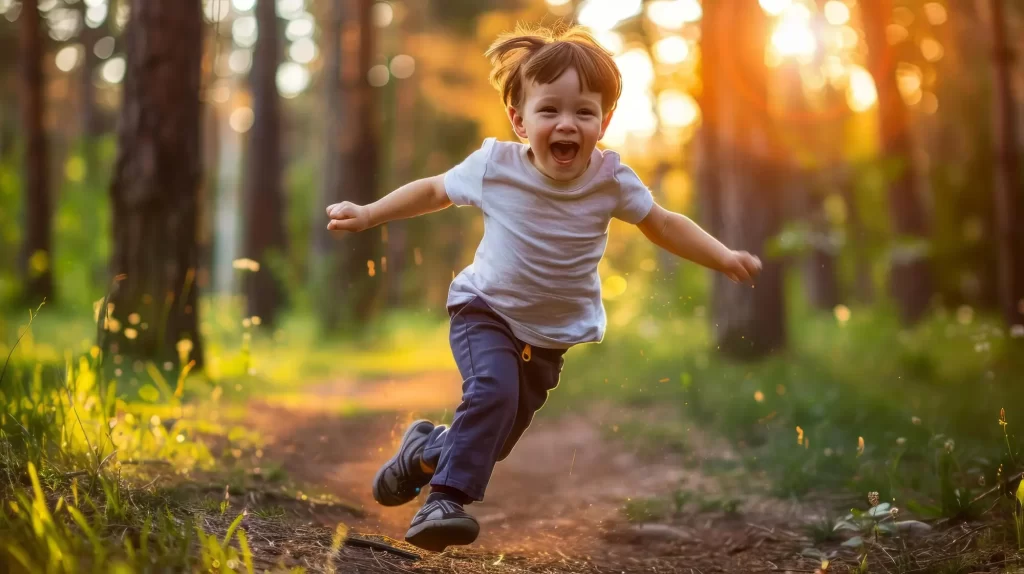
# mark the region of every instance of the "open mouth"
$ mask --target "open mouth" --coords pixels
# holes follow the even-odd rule
[[[552,155],[557,162],[566,164],[572,162],[576,157],[579,151],[579,144],[570,142],[553,142],[550,147]]]

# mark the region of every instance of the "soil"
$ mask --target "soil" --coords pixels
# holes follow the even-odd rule
[[[342,572],[468,572],[487,571],[572,572],[814,572],[821,560],[800,555],[810,545],[801,525],[815,518],[816,509],[811,504],[781,501],[762,494],[761,481],[753,476],[702,470],[701,461],[736,458],[726,445],[691,431],[685,452],[625,440],[617,433],[620,424],[653,425],[679,421],[679,413],[670,408],[647,410],[597,405],[580,412],[555,416],[542,411],[508,459],[497,465],[483,501],[466,507],[480,521],[482,532],[476,544],[431,554],[401,542],[421,499],[399,508],[384,508],[373,502],[370,485],[376,471],[392,454],[409,421],[456,407],[460,396],[460,381],[455,373],[428,373],[419,376],[371,381],[340,381],[309,388],[304,396],[283,401],[262,399],[249,404],[247,424],[266,438],[264,458],[280,462],[290,479],[311,491],[326,493],[345,503],[310,509],[283,537],[250,536],[256,556],[266,562]],[[331,538],[340,522],[352,538],[375,540],[419,555],[417,561],[348,542],[330,559]],[[628,519],[624,507],[653,498],[665,501],[651,506],[658,513],[645,523],[643,514]],[[676,510],[672,496],[685,492],[700,493],[700,499]],[[735,510],[698,502],[727,496],[735,500]]]

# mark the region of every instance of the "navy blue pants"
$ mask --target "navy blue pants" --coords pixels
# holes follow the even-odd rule
[[[481,501],[496,462],[506,458],[531,422],[535,413],[545,402],[549,392],[557,386],[562,367],[565,350],[530,347],[514,336],[510,328],[479,296],[467,303],[449,307],[451,348],[463,380],[463,395],[450,426],[437,425],[428,440],[423,457],[425,462],[436,469],[430,484],[458,489],[474,500]]]

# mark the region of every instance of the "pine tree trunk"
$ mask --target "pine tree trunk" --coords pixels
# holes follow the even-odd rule
[[[394,161],[395,179],[398,185],[403,185],[412,179],[416,136],[415,128],[419,85],[419,74],[415,74],[407,79],[392,79],[397,82],[394,115]],[[398,220],[387,225],[386,259],[387,305],[393,308],[401,307],[405,302],[406,272],[409,260],[409,222]],[[420,11],[426,8],[422,3],[406,2],[408,11],[403,23],[402,39],[410,37],[418,31]],[[407,42],[401,42],[399,46],[408,47]]]
[[[744,250],[761,256],[764,266],[755,286],[734,284],[719,273],[715,275],[712,304],[715,338],[722,352],[737,358],[757,358],[783,348],[786,343],[785,312],[782,262],[764,257],[765,242],[779,232],[783,199],[776,159],[771,157],[772,126],[767,110],[767,71],[764,60],[766,18],[756,0],[731,0],[723,3],[722,23],[728,22],[733,32],[729,50],[719,52],[723,61],[716,73],[721,82],[719,143],[722,227],[719,236],[731,249]]]
[[[340,289],[340,282],[334,270],[339,256],[339,241],[334,240],[326,229],[327,221],[323,210],[329,205],[343,201],[344,188],[342,182],[347,170],[342,161],[343,140],[346,136],[345,123],[345,110],[347,103],[347,90],[342,89],[342,38],[344,31],[346,0],[330,0],[326,20],[322,51],[323,56],[324,112],[324,154],[321,171],[320,203],[314,211],[310,280],[317,299],[328,302],[320,307],[321,326],[327,330],[335,330],[344,314],[342,305],[336,299]]]
[[[258,35],[249,85],[253,95],[254,122],[248,138],[245,203],[246,215],[244,256],[261,263],[260,271],[246,274],[247,314],[259,317],[268,328],[275,324],[277,312],[282,303],[283,288],[270,261],[274,257],[283,262],[286,241],[284,199],[282,185],[281,134],[280,101],[276,85],[276,73],[280,59],[280,47],[275,0],[258,0],[256,8]]]
[[[918,191],[919,179],[914,168],[913,143],[908,111],[898,90],[896,74],[896,55],[889,49],[885,31],[892,8],[892,0],[866,0],[861,3],[865,33],[869,54],[869,70],[874,79],[878,96],[879,120],[881,135],[881,157],[900,162],[899,170],[888,191],[892,229],[898,242],[909,240],[928,240],[928,232],[925,209]],[[912,253],[894,257],[891,263],[889,288],[904,324],[913,324],[923,317],[929,306],[934,289],[930,266],[930,258],[926,255]]]
[[[110,299],[114,306],[107,342],[110,351],[163,361],[178,362],[178,341],[191,340],[190,357],[202,366],[203,353],[197,321],[198,309],[195,276],[198,259],[197,228],[198,191],[200,183],[200,106],[199,99],[202,26],[199,0],[131,0],[131,19],[126,31],[126,65],[118,138],[118,154],[111,189],[113,236],[112,270],[119,279]]]
[[[24,238],[19,259],[23,282],[23,294],[27,301],[35,306],[44,299],[53,300],[52,212],[48,166],[48,146],[43,122],[44,84],[42,65],[44,32],[36,0],[23,0],[19,19],[20,91],[20,106],[23,137],[26,144],[24,151]]]
[[[377,199],[378,122],[375,89],[368,83],[368,73],[375,57],[374,46],[374,25],[372,19],[373,0],[356,0],[358,20],[358,39],[356,73],[349,84],[350,99],[349,124],[355,137],[346,139],[343,154],[345,163],[348,167],[348,178],[343,186],[348,199],[360,205],[365,205]],[[342,245],[343,258],[340,270],[343,283],[342,294],[357,324],[363,324],[375,313],[382,282],[380,277],[381,229],[375,229],[349,237]]]
[[[997,227],[999,301],[1007,326],[1024,325],[1024,231],[1020,227],[1024,222],[1024,201],[1019,161],[1020,155],[1016,103],[1013,92],[1011,67],[1014,61],[1014,55],[1007,38],[1007,24],[1005,19],[1004,0],[990,0],[994,67],[994,128],[997,159],[995,207]]]

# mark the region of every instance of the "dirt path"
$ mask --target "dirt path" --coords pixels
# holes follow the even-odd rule
[[[437,560],[390,565],[374,555],[374,562],[384,570],[467,572],[495,565],[543,572],[648,572],[769,571],[786,566],[812,572],[815,563],[799,557],[800,550],[809,545],[799,533],[799,523],[807,518],[808,508],[752,495],[741,495],[739,512],[731,513],[692,504],[670,518],[662,517],[655,525],[626,521],[623,505],[653,497],[671,497],[673,492],[723,493],[722,477],[702,473],[699,460],[731,456],[724,445],[691,440],[687,454],[643,450],[612,437],[622,421],[654,422],[679,415],[670,410],[655,413],[595,406],[584,413],[538,417],[509,458],[497,466],[484,501],[467,507],[481,521],[482,534],[473,548],[450,551],[450,566],[439,566]],[[459,381],[452,373],[436,373],[401,379],[366,382],[342,381],[310,389],[302,396],[282,401],[264,400],[250,404],[248,424],[267,438],[266,456],[281,463],[292,480],[341,498],[361,510],[366,516],[347,518],[348,527],[362,534],[379,534],[401,541],[419,501],[397,508],[384,508],[373,502],[369,484],[381,463],[390,457],[409,420],[455,407],[460,396]],[[345,416],[336,414],[347,408],[361,414]],[[321,521],[330,528],[336,516]]]

